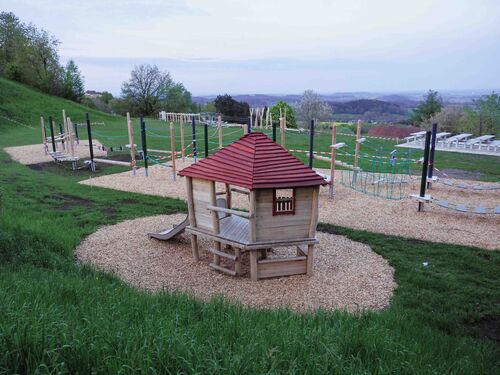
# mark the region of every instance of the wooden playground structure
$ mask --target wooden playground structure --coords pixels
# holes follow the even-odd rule
[[[250,278],[255,281],[259,279],[300,274],[313,274],[314,245],[318,242],[315,235],[318,217],[319,187],[328,183],[323,178],[265,135],[261,133],[252,133],[244,136],[233,144],[194,164],[180,171],[178,175],[186,177],[189,218],[189,224],[185,229],[190,234],[194,259],[199,259],[198,237],[204,237],[213,241],[215,246],[209,250],[213,255],[212,268],[233,276],[241,275],[241,261],[244,253],[250,253]],[[267,258],[271,248],[295,246],[298,255],[286,258]],[[232,209],[232,193],[245,194],[248,198],[248,212]],[[222,265],[221,258],[234,262],[234,269]],[[217,191],[218,184],[224,186],[224,190]]]

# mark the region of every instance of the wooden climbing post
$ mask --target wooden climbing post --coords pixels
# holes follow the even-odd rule
[[[196,124],[194,116],[192,118],[192,134],[193,152],[194,161],[196,164],[197,160],[197,153],[196,134]]]
[[[353,183],[356,183],[357,176],[358,172],[359,158],[360,147],[361,131],[362,124],[361,120],[358,120],[357,124],[356,137],[355,153],[354,160],[353,181]]]
[[[56,152],[56,148],[54,132],[53,125],[53,121],[51,116],[49,116],[50,133],[51,137],[52,147],[53,152]]]
[[[176,160],[175,143],[174,124],[173,122],[170,122],[170,136],[171,146],[170,144],[171,150],[171,155],[172,175],[173,181],[177,180],[176,179]]]
[[[218,130],[219,145],[219,149],[223,148],[223,144],[222,129],[221,117],[219,114],[217,122]]]
[[[78,123],[74,123],[74,127],[76,142],[77,145],[79,145],[79,140],[78,127]]]
[[[45,155],[46,154],[48,153],[47,146],[47,138],[45,128],[44,119],[42,115],[40,118],[41,131],[42,141]]]
[[[140,115],[141,136],[142,144],[142,154],[144,165],[145,171],[145,175],[147,178],[148,174],[148,158],[147,154],[146,133],[146,126],[144,120],[143,115]]]
[[[181,151],[182,162],[183,161],[184,163],[185,158],[185,154],[184,135],[184,121],[183,116],[179,116],[180,132]]]
[[[286,148],[285,141],[285,135],[284,118],[282,117],[280,117],[280,122],[281,140],[281,146],[284,148]]]
[[[136,168],[137,170],[136,162],[135,153],[136,155],[134,140],[134,136],[132,123],[131,119],[130,114],[131,113],[127,112],[127,124],[129,141],[131,164],[132,171],[134,177],[136,174]]]
[[[313,168],[314,153],[314,132],[315,120],[313,119],[310,124],[310,133],[309,152],[309,167],[312,168]]]
[[[67,129],[69,129],[68,136],[68,142],[72,158],[73,157],[75,156],[74,144],[74,140],[73,135],[71,131],[72,125],[71,119],[68,117],[66,118],[67,124]]]
[[[91,131],[91,127],[89,114],[87,111],[86,116],[86,121],[88,137],[89,148],[90,162],[90,168],[92,172],[95,172],[96,170],[94,159],[93,144]]]
[[[205,158],[207,158],[209,153],[208,134],[208,126],[205,122],[204,127],[204,144],[205,152],[204,150]]]
[[[272,122],[271,121],[272,129],[272,139],[275,143],[276,141],[276,123]]]
[[[336,152],[336,148],[334,147],[336,144],[336,138],[337,128],[334,124],[332,127],[332,136],[331,141],[332,139],[331,152],[331,158],[330,175],[329,196],[330,199],[333,199],[335,193],[334,190],[334,184],[335,166]]]

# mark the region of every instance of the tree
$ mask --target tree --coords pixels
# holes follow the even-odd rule
[[[215,107],[217,110],[219,112],[227,118],[234,121],[242,121],[250,115],[250,108],[248,103],[244,102],[239,102],[233,99],[230,95],[226,94],[217,96],[214,102]]]
[[[165,109],[170,112],[176,112],[181,113],[190,111],[192,108],[192,97],[190,92],[186,89],[182,83],[175,83],[169,90],[165,102]]]
[[[73,60],[69,60],[64,71],[64,74],[62,84],[62,96],[66,98],[77,102],[81,102],[85,94],[84,83],[83,78],[77,66]]]
[[[130,79],[122,84],[122,97],[132,104],[132,111],[137,114],[150,115],[161,109],[162,103],[166,101],[170,89],[174,86],[174,82],[168,72],[163,72],[155,65],[146,65],[135,66],[131,73]]]
[[[442,99],[437,91],[429,90],[424,99],[414,111],[411,117],[412,121],[417,124],[421,124],[429,120],[431,117],[440,112],[443,106]]]
[[[109,105],[111,100],[115,99],[114,98],[112,94],[106,91],[103,91],[100,96],[99,99],[107,105]]]
[[[298,106],[297,111],[300,120],[304,122],[307,127],[312,119],[319,120],[326,120],[331,118],[332,112],[331,108],[319,95],[315,93],[311,90],[306,90],[303,94]]]
[[[463,130],[466,113],[462,107],[444,107],[441,111],[431,117],[429,120],[422,124],[425,129],[430,129],[433,123],[437,123],[439,126],[439,130],[448,132],[457,133],[462,132]]]
[[[283,101],[280,101],[274,105],[270,110],[272,115],[273,121],[277,121],[280,117],[280,108],[281,110],[281,114],[284,116],[286,112],[286,126],[290,128],[297,128],[297,125],[295,113],[294,109],[287,103]]]

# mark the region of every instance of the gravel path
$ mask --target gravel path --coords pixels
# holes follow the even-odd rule
[[[141,218],[103,227],[86,238],[75,251],[78,261],[95,266],[99,269],[112,272],[127,283],[148,291],[166,290],[187,292],[203,300],[207,300],[217,295],[223,295],[230,300],[254,307],[288,307],[298,311],[310,311],[318,308],[354,311],[369,309],[381,309],[389,305],[396,284],[393,277],[394,271],[385,259],[373,252],[368,245],[352,241],[343,236],[322,233],[318,233],[319,244],[315,252],[314,275],[310,277],[303,275],[281,278],[261,280],[257,282],[250,281],[248,255],[244,256],[242,277],[231,277],[213,270],[207,265],[211,259],[210,253],[202,250],[209,248],[208,241],[200,239],[200,250],[201,261],[197,262],[192,258],[189,239],[184,234],[171,241],[158,241],[147,237],[146,232],[162,230],[180,222],[186,215],[177,214]],[[294,249],[280,249],[280,253]]]
[[[44,163],[53,161],[52,157],[44,152],[44,146],[41,144],[33,144],[35,145],[30,145],[10,147],[4,149],[11,157],[14,160],[26,165]],[[75,155],[83,159],[90,158],[89,149],[87,140],[82,140],[79,145],[75,144]],[[94,147],[94,155],[97,157],[108,155],[105,151],[100,150],[96,147]],[[101,145],[99,141],[93,139],[93,144]],[[58,142],[58,151],[62,151],[60,144]],[[50,144],[48,150],[52,150]]]
[[[368,231],[430,241],[475,246],[488,249],[500,249],[500,215],[482,215],[458,212],[430,204],[426,205],[424,212],[416,212],[417,202],[412,199],[405,199],[400,201],[383,199],[360,193],[337,183],[335,200],[328,200],[328,188],[320,188],[320,221]],[[146,178],[142,170],[138,170],[138,175],[134,178],[130,172],[126,172],[94,178],[80,182],[83,184],[145,194],[174,197],[185,199],[185,179],[177,177],[176,182],[172,181],[171,170],[160,166],[152,166],[150,170],[150,176]],[[500,190],[481,191],[463,190],[435,183],[430,193],[440,199],[447,199],[451,202],[458,203],[480,204],[491,207],[500,204]],[[242,208],[249,207],[245,197],[238,194],[233,194],[235,206]],[[419,179],[415,179],[408,188],[408,194],[419,192]],[[178,169],[188,165],[190,161],[179,163]],[[224,190],[222,184],[218,190]]]

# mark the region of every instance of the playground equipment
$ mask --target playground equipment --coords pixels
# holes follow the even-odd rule
[[[431,189],[433,181],[440,181],[433,176],[434,164],[434,152],[439,133],[437,133],[437,124],[432,124],[432,131],[426,131],[424,146],[424,152],[422,166],[422,173],[420,191],[419,195],[413,194],[410,196],[418,201],[418,212],[423,211],[425,203],[433,203],[443,208],[452,209],[459,212],[479,214],[500,214],[500,205],[489,207],[481,204],[477,205],[473,204],[454,203],[447,200],[432,197],[432,195],[426,193],[426,188]],[[500,187],[500,185],[496,184],[482,189],[476,187],[476,190],[492,190]],[[471,188],[471,185],[465,185],[459,188]]]
[[[148,233],[148,237],[150,238],[154,238],[160,240],[168,240],[184,232],[186,228],[189,224],[189,216],[185,216],[187,217],[180,223],[176,225],[175,225],[170,229],[157,233]]]
[[[255,281],[264,278],[302,274],[312,274],[314,246],[318,241],[315,237],[319,206],[319,186],[327,184],[324,179],[288,152],[261,133],[248,133],[233,144],[222,149],[179,172],[179,176],[186,176],[189,217],[189,225],[184,229],[190,234],[194,259],[199,259],[198,236],[214,241],[215,247],[208,250],[213,254],[213,262],[209,264],[213,269],[233,276],[241,275],[241,260],[244,253],[250,253],[250,278]],[[266,258],[271,248],[293,246],[297,248],[297,255],[286,258]],[[232,209],[232,193],[239,193],[248,196],[249,201],[248,212]],[[234,269],[230,269],[221,263],[221,258],[234,262]],[[224,191],[216,191],[217,183],[225,184]]]
[[[54,135],[54,122],[51,116],[49,116],[49,122],[50,136],[47,136],[47,130],[43,116],[40,117],[40,122],[43,148],[45,154],[49,154],[55,162],[59,163],[70,162],[74,171],[77,167],[77,163],[79,159],[75,154],[74,141],[75,143],[74,135],[72,131],[72,123],[70,118],[66,116],[65,110],[62,110],[63,124],[59,125],[59,135]],[[51,145],[52,151],[49,151],[49,144]]]

